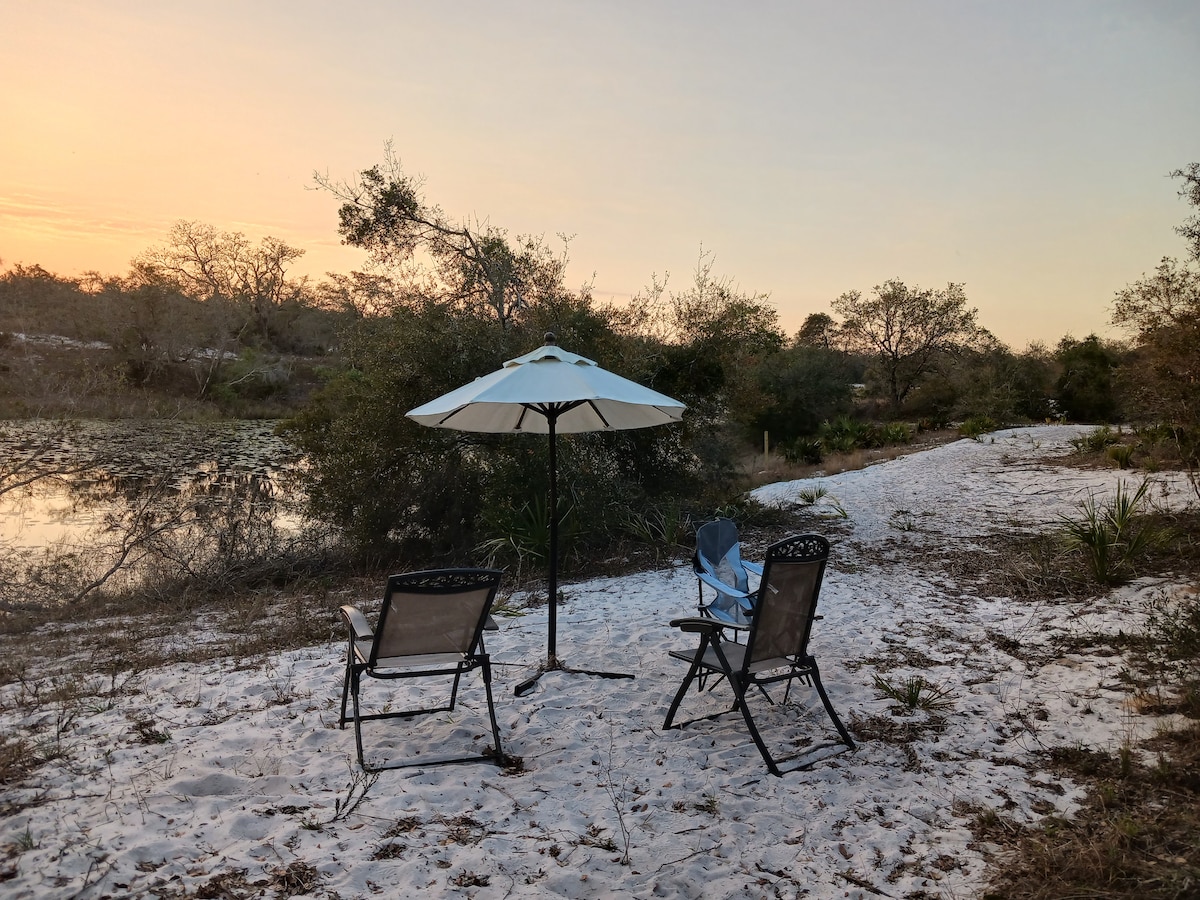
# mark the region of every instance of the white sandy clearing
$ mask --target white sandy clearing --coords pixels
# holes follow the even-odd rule
[[[933,553],[988,546],[990,534],[1015,528],[1048,528],[1090,493],[1109,496],[1124,472],[1075,470],[1054,464],[1080,429],[1061,426],[1008,431],[956,443],[843,475],[761,488],[758,498],[782,503],[819,484],[829,492],[816,505],[815,531],[827,525],[835,547],[812,644],[833,703],[849,726],[912,725],[909,739],[875,737],[782,778],[769,776],[738,715],[666,733],[660,730],[667,702],[685,673],[666,651],[690,641],[667,627],[667,619],[694,612],[696,585],[689,568],[675,563],[645,575],[568,584],[559,623],[559,652],[571,666],[636,673],[631,682],[549,672],[527,698],[514,698],[512,688],[545,652],[546,610],[506,619],[487,643],[498,665],[496,690],[505,751],[524,760],[524,773],[506,775],[488,763],[390,772],[366,780],[354,760],[353,731],[335,728],[344,654],[341,642],[283,653],[240,671],[220,662],[123,674],[115,700],[68,710],[46,701],[33,714],[19,697],[65,676],[88,677],[61,659],[0,692],[0,727],[10,736],[55,743],[66,752],[22,784],[6,785],[0,800],[1,896],[8,898],[240,896],[391,897],[976,897],[992,847],[974,842],[967,824],[987,808],[1022,822],[1076,810],[1082,790],[1039,769],[1040,751],[1058,745],[1114,748],[1157,724],[1128,712],[1119,656],[1058,651],[1066,637],[1135,628],[1150,598],[1182,589],[1145,581],[1089,603],[984,596],[919,562]],[[438,743],[484,742],[483,695],[473,680],[455,713],[415,725],[395,720],[367,725],[368,754],[389,759]],[[768,742],[795,750],[827,743],[835,736],[819,705],[801,688],[787,706],[757,707]],[[896,717],[872,683],[876,674],[895,682],[917,673],[953,693],[942,723],[924,713]],[[1155,500],[1183,505],[1194,495],[1180,479],[1160,476]],[[719,688],[684,709],[706,713],[729,701]],[[380,699],[387,688],[368,682],[363,697]],[[146,744],[148,718],[166,741]]]

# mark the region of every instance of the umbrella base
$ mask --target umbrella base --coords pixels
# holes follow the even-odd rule
[[[574,668],[564,664],[556,657],[551,657],[548,661],[540,666],[531,677],[517,684],[514,689],[514,695],[520,697],[530,692],[542,675],[550,671],[558,671],[566,673],[613,679],[635,679],[634,674],[609,672]]]

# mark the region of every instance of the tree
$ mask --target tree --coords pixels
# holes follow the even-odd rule
[[[1111,321],[1132,334],[1135,348],[1119,377],[1132,397],[1138,419],[1168,425],[1192,477],[1193,485],[1200,494],[1200,377],[1200,163],[1193,163],[1170,174],[1185,181],[1180,193],[1197,212],[1175,230],[1188,241],[1189,259],[1182,262],[1164,257],[1152,276],[1144,277],[1116,294]]]
[[[817,346],[799,345],[782,351],[763,361],[756,373],[763,396],[768,398],[766,405],[754,414],[751,423],[755,433],[769,432],[774,443],[779,444],[817,433],[821,423],[851,412],[854,362],[843,353]]]
[[[1184,183],[1178,193],[1197,211],[1175,230],[1188,241],[1189,249],[1193,262],[1200,262],[1200,163],[1194,162],[1183,168],[1173,171],[1170,176],[1182,179]]]
[[[1129,286],[1117,294],[1112,316],[1113,323],[1133,332],[1135,348],[1127,365],[1122,368],[1121,379],[1133,399],[1138,419],[1177,426],[1176,439],[1184,459],[1196,465],[1195,457],[1200,449],[1200,269],[1165,257],[1153,275]]]
[[[858,291],[849,291],[832,302],[832,309],[843,317],[841,333],[850,348],[871,355],[873,362],[872,370],[881,383],[894,413],[898,412],[911,391],[945,359],[979,343],[988,333],[977,324],[977,309],[967,308],[962,284],[949,283],[944,290],[909,288],[898,280],[893,279],[873,288],[873,296],[865,297]]]
[[[829,315],[825,313],[811,313],[805,320],[792,341],[795,346],[819,347],[826,349],[834,349],[837,343],[838,328],[835,320]]]
[[[511,242],[506,231],[483,223],[454,222],[438,207],[424,200],[421,180],[406,174],[390,145],[386,148],[384,163],[364,170],[351,180],[335,181],[318,173],[313,176],[318,186],[340,199],[338,230],[344,243],[367,250],[373,266],[406,274],[414,284],[423,275],[422,295],[458,305],[488,311],[503,328],[510,327],[519,311],[537,302],[547,291],[560,291],[567,259],[565,250],[557,257],[537,237],[523,236]],[[434,263],[431,271],[425,273],[419,262],[423,253]]]
[[[1063,338],[1057,347],[1056,356],[1062,370],[1057,382],[1057,403],[1066,416],[1078,422],[1105,423],[1114,421],[1119,411],[1113,378],[1121,359],[1118,349],[1093,334],[1080,341],[1068,336]]]
[[[242,341],[248,336],[256,336],[263,346],[272,347],[277,339],[275,316],[281,308],[298,300],[303,291],[303,282],[288,279],[288,267],[306,252],[273,237],[264,237],[256,247],[241,232],[221,232],[207,224],[180,220],[173,226],[165,244],[149,249],[134,260],[135,271],[147,282],[165,281],[188,295],[216,306],[227,306],[231,311],[232,337]]]

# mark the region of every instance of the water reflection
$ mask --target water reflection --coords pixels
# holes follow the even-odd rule
[[[276,434],[273,422],[260,421],[205,423],[160,421],[84,421],[61,423],[13,421],[0,424],[0,543],[12,548],[29,549],[89,544],[101,530],[126,515],[151,492],[159,503],[202,514],[212,501],[235,494],[275,508],[274,517],[294,521],[297,514],[286,510],[291,475],[299,464],[299,454]]]

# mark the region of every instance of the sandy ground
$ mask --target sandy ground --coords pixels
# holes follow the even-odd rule
[[[571,666],[636,674],[632,681],[548,672],[529,696],[516,699],[511,690],[546,651],[546,610],[503,618],[487,645],[497,663],[497,700],[505,751],[523,760],[523,771],[507,773],[489,764],[416,768],[367,776],[355,762],[353,731],[336,728],[344,655],[341,641],[274,655],[247,669],[222,661],[98,677],[59,658],[0,691],[0,728],[59,754],[25,782],[3,785],[0,799],[0,897],[13,898],[314,896],[349,897],[976,897],[996,847],[973,840],[969,822],[989,808],[1023,823],[1075,810],[1081,789],[1044,771],[1041,753],[1057,745],[1115,748],[1130,737],[1152,733],[1157,721],[1131,713],[1112,651],[1075,638],[1135,628],[1149,601],[1184,588],[1142,581],[1094,601],[1012,600],[929,562],[940,554],[988,551],[995,533],[1050,528],[1090,493],[1107,497],[1126,472],[1070,469],[1057,463],[1079,428],[1056,426],[1007,431],[943,446],[855,472],[760,488],[759,499],[784,504],[819,486],[827,492],[812,506],[814,529],[830,535],[834,550],[812,644],[833,703],[860,743],[855,753],[828,748],[837,736],[809,690],[793,691],[790,703],[757,707],[767,741],[804,767],[779,778],[768,775],[738,715],[663,733],[664,709],[685,671],[667,652],[691,642],[666,622],[695,611],[696,580],[682,563],[630,577],[567,584],[559,621],[559,652]],[[467,685],[458,710],[417,723],[367,723],[368,756],[382,761],[486,742],[486,707],[477,681]],[[947,692],[946,710],[898,714],[873,683],[877,675],[896,685],[917,674]],[[66,708],[50,700],[57,678],[96,678],[98,701]],[[1180,480],[1156,475],[1155,501],[1182,506],[1195,496]],[[688,700],[691,713],[713,712],[730,700],[720,689]],[[363,696],[373,702],[407,702],[373,682]]]

